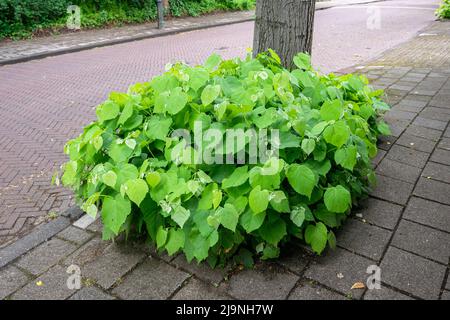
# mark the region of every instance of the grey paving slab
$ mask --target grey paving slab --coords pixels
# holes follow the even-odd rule
[[[415,197],[412,197],[407,206],[404,212],[403,218],[410,220],[442,230],[450,232],[450,206],[443,205],[436,202]]]
[[[105,250],[111,243],[107,241],[103,241],[100,237],[97,237],[92,239],[88,242],[83,245],[67,257],[63,262],[64,265],[68,265],[75,264],[81,267],[94,260],[101,256]]]
[[[69,300],[114,300],[115,298],[96,287],[92,286],[88,287],[85,287],[81,289],[69,298]]]
[[[415,296],[425,299],[437,299],[439,295],[442,282],[443,281],[446,267],[421,257],[393,247],[390,247],[384,257],[380,266],[382,273],[382,282],[386,283],[394,287],[410,293]]]
[[[386,117],[385,119],[386,121],[389,125],[391,132],[391,137],[399,137],[403,132],[409,125],[411,122],[410,120],[398,119],[390,118]]]
[[[438,181],[421,177],[418,182],[414,190],[414,195],[416,195],[428,199],[443,203],[444,204],[450,205],[450,184],[448,184]]]
[[[397,108],[393,108],[385,114],[385,119],[391,119],[408,120],[412,120],[417,114],[413,112],[398,110]]]
[[[228,283],[228,293],[232,296],[238,299],[258,300],[271,299],[277,300],[286,299],[289,293],[299,279],[299,277],[287,271],[280,267],[273,264],[264,264],[264,266],[255,270],[245,269],[231,277]]]
[[[421,126],[442,131],[446,128],[447,123],[446,121],[442,121],[425,118],[421,116],[417,116],[413,122],[414,126],[415,125]]]
[[[450,277],[447,277],[447,281],[445,287],[447,290],[450,290]]]
[[[367,290],[364,296],[364,300],[413,300],[415,299],[408,296],[397,291],[391,289],[385,286],[381,285],[381,289],[373,289]]]
[[[102,231],[103,227],[101,219],[98,219],[96,220],[86,228],[88,230],[93,232],[97,232],[98,233]]]
[[[224,293],[222,288],[217,288],[201,281],[195,278],[191,278],[172,298],[174,300],[228,300],[232,299]]]
[[[395,179],[381,175],[377,175],[377,186],[371,193],[372,196],[393,202],[402,205],[406,204],[411,193],[413,189],[414,185],[410,183]]]
[[[342,229],[337,232],[337,242],[338,246],[342,247],[371,259],[378,261],[382,256],[391,236],[391,232],[381,228],[367,224],[355,219],[349,219],[342,228]]]
[[[401,101],[396,105],[395,105],[394,109],[411,112],[415,112],[415,113],[419,112],[426,106],[428,102],[426,101],[422,101],[415,99],[411,99],[407,97]]]
[[[13,265],[9,265],[0,270],[0,300],[4,299],[18,289],[23,286],[29,281],[29,277],[23,272]]]
[[[421,173],[421,169],[416,167],[405,164],[400,162],[385,158],[381,162],[377,167],[376,172],[383,175],[400,180],[411,183],[415,183]]]
[[[89,239],[93,237],[93,235],[81,229],[71,226],[60,232],[57,236],[58,237],[65,240],[76,243],[77,244],[82,244],[89,240]]]
[[[361,214],[363,219],[372,224],[385,228],[393,230],[397,224],[399,218],[403,209],[403,207],[399,205],[373,198],[369,198],[361,203],[361,208],[355,209],[355,213]]]
[[[389,151],[386,158],[400,162],[406,164],[420,168],[424,167],[429,157],[429,153],[424,152],[416,150],[411,148],[398,145],[394,145]]]
[[[431,153],[436,144],[436,141],[434,141],[416,136],[405,132],[399,138],[395,143],[415,150],[422,151],[427,153]]]
[[[414,125],[410,125],[405,131],[405,134],[408,134],[424,138],[430,140],[434,141],[438,141],[438,140],[442,133],[441,131],[432,129],[421,126]]]
[[[420,112],[420,116],[424,118],[446,122],[450,121],[450,109],[444,108],[435,107],[431,106],[427,106]]]
[[[69,219],[64,217],[60,217],[47,223],[39,226],[35,230],[35,232],[29,234],[21,238],[21,239],[4,248],[0,249],[0,268],[6,265],[17,258],[21,256],[30,250],[34,248],[43,242],[49,239],[57,233],[67,227],[70,223]]]
[[[291,300],[347,300],[345,296],[337,293],[315,284],[313,281],[305,281],[305,282],[297,286],[290,295],[288,299]]]
[[[446,290],[445,289],[441,296],[441,300],[444,300],[449,301],[450,299],[450,291]]]
[[[11,296],[11,299],[16,300],[64,300],[71,296],[76,290],[74,289],[69,289],[67,285],[68,273],[66,273],[66,269],[60,266],[55,266],[36,279],[30,282]]]
[[[379,149],[376,156],[372,159],[372,163],[374,166],[374,167],[378,166],[378,165],[384,157],[385,156],[387,152],[384,150]]]
[[[128,275],[123,280],[112,292],[122,299],[140,300],[161,299],[167,299],[177,290],[190,275],[183,271],[177,269],[158,259],[149,257]]]
[[[305,252],[305,250],[295,245],[289,245],[288,247],[284,247],[281,251],[280,257],[278,261],[279,263],[291,271],[297,274],[301,274],[306,267],[311,257],[310,253]]]
[[[430,162],[428,162],[424,169],[422,173],[422,176],[426,178],[432,178],[432,179],[441,181],[446,183],[450,183],[450,166],[443,165],[438,163]]]
[[[450,256],[450,234],[417,224],[417,223],[402,220],[393,238],[392,243],[395,246],[422,256],[428,258],[438,261],[446,265]]]
[[[350,290],[354,283],[359,282],[365,283],[368,276],[366,272],[368,267],[375,264],[374,262],[368,259],[349,252],[339,248],[333,251],[329,251],[321,257],[317,258],[308,268],[305,273],[305,277],[312,279],[345,295],[351,295],[355,298],[360,298],[363,293],[363,289]]]
[[[216,285],[218,284],[226,277],[228,269],[224,268],[218,268],[212,269],[206,262],[198,264],[195,260],[190,263],[188,263],[184,255],[180,255],[173,260],[173,264],[180,268],[185,270],[190,273],[195,275],[200,279],[210,282]]]
[[[437,147],[442,149],[449,150],[450,150],[450,139],[449,137],[445,137],[445,135],[443,136],[439,142]]]
[[[450,166],[450,150],[447,150],[438,148],[437,150],[436,148],[432,155],[430,160],[435,162]]]
[[[76,249],[75,245],[65,241],[55,238],[54,238],[46,242],[45,242],[39,246],[29,252],[17,261],[16,265],[22,268],[27,270],[35,275],[39,275],[57,263]]]
[[[145,255],[142,251],[136,250],[134,248],[127,245],[123,245],[111,244],[102,252],[100,256],[84,265],[81,270],[83,277],[95,280],[103,289],[108,289],[145,257]]]

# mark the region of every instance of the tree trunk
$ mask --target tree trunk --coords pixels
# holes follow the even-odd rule
[[[293,58],[298,52],[306,52],[311,54],[314,17],[315,9],[315,0],[257,0],[253,50],[255,55],[270,48],[274,50],[279,54],[284,66],[291,67]]]

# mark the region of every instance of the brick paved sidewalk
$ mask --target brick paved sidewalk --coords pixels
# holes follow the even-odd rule
[[[379,186],[362,206],[353,210],[354,215],[337,234],[338,249],[326,252],[322,257],[316,257],[294,245],[286,249],[278,262],[258,264],[253,270],[211,270],[206,265],[187,264],[183,256],[160,256],[140,242],[112,244],[101,240],[99,221],[95,222],[86,227],[80,223],[69,226],[55,236],[0,269],[0,298],[15,299],[283,299],[450,299],[449,260],[450,254],[450,58],[447,44],[450,37],[450,22],[437,22],[427,30],[428,36],[419,37],[393,50],[367,66],[358,69],[367,74],[375,86],[387,89],[389,102],[395,106],[385,117],[392,127],[393,136],[381,142],[379,155],[374,162],[378,175]],[[373,264],[381,267],[382,289],[350,289],[355,282],[366,282],[368,275],[365,270]],[[73,264],[80,266],[84,284],[80,290],[67,289],[67,267]],[[0,264],[8,252],[8,247],[0,251]],[[15,249],[23,245],[22,240],[15,243]]]
[[[164,29],[160,30],[155,22],[102,29],[83,30],[78,32],[68,33],[45,37],[40,37],[29,40],[13,41],[6,41],[0,42],[0,65],[36,59],[48,56],[83,50],[97,47],[115,44],[176,33],[247,21],[254,19],[254,11],[239,11],[237,12],[229,12],[206,15],[198,17],[174,18],[166,21]],[[317,10],[341,6],[367,3],[389,1],[387,0],[323,0],[315,5]]]

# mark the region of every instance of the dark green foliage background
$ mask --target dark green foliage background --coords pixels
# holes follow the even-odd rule
[[[40,30],[53,29],[59,30],[64,28],[67,14],[67,7],[71,4],[80,5],[82,14],[82,26],[87,28],[129,23],[138,23],[156,20],[156,0],[0,0],[0,39],[9,37],[14,38],[22,38],[27,37]],[[188,15],[195,16],[220,10],[234,10],[249,9],[254,6],[255,0],[171,0],[168,14],[175,17]]]

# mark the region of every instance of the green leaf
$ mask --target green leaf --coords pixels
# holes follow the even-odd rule
[[[260,228],[264,221],[266,216],[266,212],[262,212],[258,214],[254,214],[251,210],[246,210],[240,217],[240,223],[247,233],[250,233]]]
[[[208,71],[203,68],[199,67],[189,69],[188,76],[189,74],[189,86],[196,91],[205,85],[209,79],[209,75]]]
[[[118,125],[123,124],[132,116],[133,112],[133,105],[131,104],[126,104],[122,111],[118,120]]]
[[[185,235],[182,229],[180,229],[170,228],[168,233],[167,240],[165,247],[170,257],[181,249],[183,248],[185,240]]]
[[[219,85],[207,85],[203,90],[201,96],[201,100],[203,105],[206,106],[212,103],[219,95],[221,91],[221,89]]]
[[[330,230],[328,234],[327,241],[328,239],[328,243],[331,249],[336,249],[336,238],[334,233]]]
[[[252,211],[256,214],[257,214],[266,210],[268,206],[269,200],[269,191],[267,190],[261,190],[261,186],[257,186],[250,192],[249,197],[249,205]]]
[[[357,161],[357,147],[353,145],[350,146],[346,148],[338,149],[335,154],[335,159],[336,163],[349,170],[352,171]]]
[[[228,188],[235,187],[239,186],[243,184],[247,181],[249,175],[248,174],[248,166],[241,166],[243,167],[239,167],[233,171],[233,173],[227,178],[223,179],[222,184],[222,188],[226,189]]]
[[[72,185],[76,182],[77,176],[77,171],[78,165],[76,161],[68,161],[64,166],[64,173],[61,179],[62,183],[66,186]]]
[[[314,252],[318,253],[319,254],[325,249],[327,241],[327,229],[325,225],[320,222],[315,225],[309,224],[311,225],[308,225],[305,231],[305,239],[306,243],[310,244]]]
[[[168,233],[166,229],[165,229],[161,226],[160,226],[157,232],[156,237],[156,241],[157,247],[158,249],[162,248],[165,244],[167,240]]]
[[[222,59],[220,55],[216,54],[212,54],[212,55],[208,57],[203,66],[211,72],[212,71],[218,66]]]
[[[172,220],[176,222],[180,227],[182,229],[185,223],[189,218],[191,213],[189,212],[191,211],[181,206],[176,206],[178,207],[175,207],[172,214],[171,215]]]
[[[326,121],[337,120],[342,116],[343,112],[342,104],[340,100],[336,99],[337,100],[325,101],[321,107],[320,112],[321,118]]]
[[[234,232],[236,228],[237,224],[239,220],[239,215],[236,209],[232,204],[226,203],[223,208],[219,208],[217,212],[218,217],[219,215],[220,222],[224,227]]]
[[[291,211],[290,218],[293,223],[298,227],[300,227],[302,226],[304,221],[305,221],[305,208],[303,207],[298,207]]]
[[[350,136],[350,130],[348,126],[341,119],[334,124],[330,126],[325,129],[323,134],[325,141],[339,148],[347,142]]]
[[[128,216],[131,212],[131,205],[129,200],[124,198],[119,194],[114,197],[106,197],[103,202],[102,209],[102,220],[106,227],[107,227],[113,232],[117,235],[121,227],[125,222]]]
[[[125,184],[126,189],[126,193],[130,200],[137,204],[139,206],[142,201],[145,197],[149,189],[147,184],[144,180],[140,179],[134,179],[132,180],[128,180]]]
[[[212,197],[213,209],[216,209],[220,204],[222,200],[223,195],[221,190],[213,190],[212,193]]]
[[[298,53],[293,59],[294,64],[300,69],[307,70],[309,70],[311,67],[311,59],[309,55],[304,53]]]
[[[188,97],[186,93],[182,91],[182,87],[178,87],[170,91],[164,92],[158,95],[155,100],[155,109],[154,109],[156,113],[162,113],[166,112],[172,115],[179,113],[186,105],[188,101]]]
[[[158,171],[155,171],[147,173],[146,178],[146,180],[149,186],[153,188],[157,186],[161,180],[161,176]]]
[[[290,211],[289,202],[284,192],[280,190],[271,193],[269,197],[270,197],[270,203],[273,209],[274,208],[276,211],[281,212],[285,212],[285,213]]]
[[[379,121],[377,124],[377,128],[379,132],[383,135],[387,136],[391,134],[391,131],[388,125],[383,121]]]
[[[100,122],[103,122],[109,120],[114,119],[119,115],[120,111],[120,106],[115,103],[111,101],[106,101],[106,102],[97,107],[96,112],[98,118]]]
[[[160,116],[155,115],[151,117],[149,121],[145,124],[144,128],[146,136],[151,139],[154,140],[158,139],[164,141],[168,135],[170,128],[172,124],[172,119],[168,117]]]
[[[264,223],[259,229],[259,235],[267,242],[276,246],[283,238],[287,234],[286,227],[286,223],[280,218],[278,214],[276,215],[268,215],[268,219]]]
[[[286,176],[290,184],[297,193],[310,197],[313,190],[316,184],[316,176],[312,170],[305,165],[293,164],[288,167],[286,172]]]
[[[326,206],[329,211],[338,213],[342,213],[346,212],[349,208],[351,204],[351,196],[349,191],[345,187],[338,185],[339,186],[327,188],[324,195],[324,201]]]
[[[302,142],[301,147],[304,152],[308,155],[312,153],[314,151],[316,144],[314,139],[303,139]]]
[[[86,209],[86,213],[94,219],[96,218],[98,211],[98,209],[96,205],[94,204],[89,205]]]
[[[124,143],[119,143],[116,139],[110,146],[108,151],[108,155],[117,163],[122,163],[127,161],[131,155],[133,151],[128,145]]]
[[[115,172],[111,170],[107,172],[102,176],[102,178],[103,182],[107,185],[113,188],[115,187],[117,180],[117,176]]]

